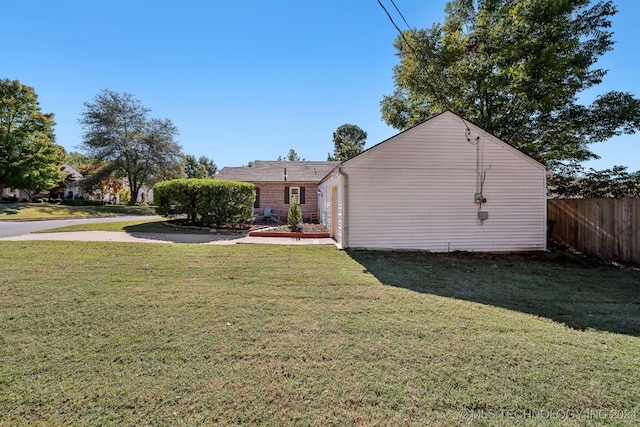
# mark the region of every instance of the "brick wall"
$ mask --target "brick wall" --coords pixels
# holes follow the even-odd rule
[[[317,213],[318,209],[318,204],[317,185],[313,183],[303,182],[283,182],[277,183],[261,183],[263,182],[254,183],[258,193],[258,207],[254,207],[254,214],[262,214],[265,207],[272,207],[272,215],[278,218],[282,221],[286,221],[289,205],[285,200],[284,195],[285,187],[296,187],[305,188],[304,192],[305,196],[304,201],[300,206],[303,218],[307,221],[311,213]]]

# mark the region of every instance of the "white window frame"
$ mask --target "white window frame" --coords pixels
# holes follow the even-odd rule
[[[290,205],[293,201],[293,198],[296,197],[298,205],[299,203],[300,205],[300,187],[290,187],[289,190],[289,203]]]

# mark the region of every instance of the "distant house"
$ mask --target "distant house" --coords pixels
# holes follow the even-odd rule
[[[48,197],[57,198],[65,198],[70,199],[82,197],[84,194],[84,176],[68,165],[64,164],[60,168],[66,175],[61,186],[52,192]],[[3,188],[2,193],[0,196],[5,197],[17,198],[19,200],[25,200],[29,199],[29,192],[23,189],[17,188]]]
[[[63,192],[57,196],[69,199],[83,197],[84,195],[84,176],[78,172],[70,166],[65,164],[61,166],[61,170],[67,175],[63,182],[64,182]]]
[[[319,161],[315,162],[307,161],[255,161],[251,167],[225,167],[217,174],[216,179],[249,182],[254,183],[256,190],[256,200],[254,207],[254,214],[262,214],[265,207],[271,207],[273,216],[282,219],[286,219],[290,203],[294,197],[298,200],[303,217],[307,220],[317,219],[318,211],[318,182],[338,164],[335,162]]]
[[[423,250],[436,252],[459,251],[526,251],[546,249],[546,167],[478,127],[450,112],[445,112],[387,140],[338,165],[319,182],[319,196],[320,218],[341,247],[376,249]]]

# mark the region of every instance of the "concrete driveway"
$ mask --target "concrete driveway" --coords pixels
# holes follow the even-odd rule
[[[37,231],[71,225],[87,223],[124,221],[144,219],[157,219],[157,216],[122,216],[120,217],[63,220],[27,221],[16,222],[12,221],[0,221],[0,240],[44,240],[67,241],[99,241],[122,242],[161,243],[220,244],[226,245],[235,244],[269,244],[302,245],[335,244],[334,240],[329,238],[317,239],[256,237],[240,234],[232,235],[212,233],[208,234],[182,233],[152,233],[92,231],[42,233],[30,234]]]

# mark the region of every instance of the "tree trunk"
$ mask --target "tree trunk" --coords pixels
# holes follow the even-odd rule
[[[131,180],[130,183],[131,197],[128,203],[129,206],[134,206],[136,203],[138,198],[138,194],[140,189],[138,184],[134,182],[135,183],[131,183]]]

